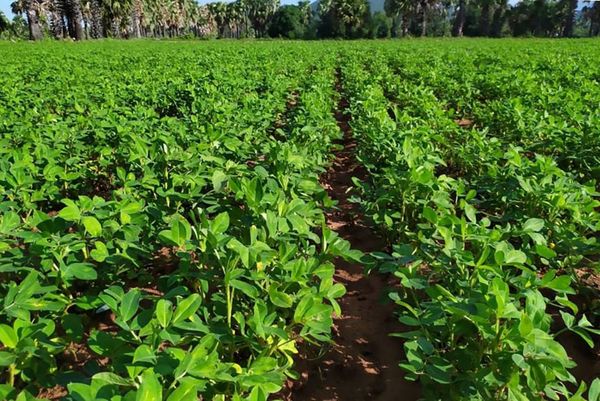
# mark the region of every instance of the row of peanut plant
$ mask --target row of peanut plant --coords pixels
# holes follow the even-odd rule
[[[401,46],[382,45],[358,49],[349,48],[341,63],[345,95],[350,102],[351,124],[357,147],[357,157],[369,172],[366,181],[355,180],[358,193],[355,199],[390,241],[391,253],[375,253],[380,272],[394,274],[400,284],[388,294],[398,306],[399,320],[407,329],[394,335],[404,338],[405,360],[400,364],[410,380],[420,380],[426,400],[599,400],[600,378],[589,383],[578,381],[571,372],[575,364],[560,341],[570,333],[598,352],[598,289],[586,286],[586,277],[598,274],[600,215],[600,198],[594,178],[598,164],[600,92],[597,42],[558,43],[465,41],[459,44],[443,42],[416,42]]]
[[[322,209],[333,204],[317,180],[330,159],[331,143],[341,135],[331,112],[337,100],[334,85],[335,54],[322,45],[150,43],[107,42],[83,44],[3,45],[0,63],[0,321],[0,399],[22,401],[49,398],[81,401],[104,400],[230,400],[265,401],[281,390],[286,379],[295,377],[293,362],[299,342],[317,345],[329,341],[333,314],[340,311],[336,299],[345,293],[342,285],[333,283],[333,257],[359,258],[346,243],[325,227]]]
[[[563,170],[567,170],[584,179],[600,178],[600,113],[598,106],[600,97],[599,72],[595,58],[597,54],[597,42],[583,42],[574,45],[548,48],[547,43],[529,43],[520,46],[518,42],[508,43],[489,43],[483,48],[467,46],[433,50],[426,46],[411,50],[410,58],[398,52],[389,55],[388,64],[397,77],[404,81],[414,81],[424,83],[458,120],[466,120],[507,144],[519,145],[530,151],[551,156]],[[523,53],[516,57],[515,52]]]

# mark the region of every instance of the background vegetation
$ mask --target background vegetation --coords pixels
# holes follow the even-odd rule
[[[12,3],[12,9],[16,16],[12,21],[0,12],[0,34],[1,38],[40,40],[44,38],[75,39],[165,37],[231,38],[276,37],[295,39],[338,38],[379,38],[413,36],[528,36],[551,37],[596,36],[600,33],[600,2],[585,1],[583,9],[579,9],[577,0],[526,0],[513,4],[507,0],[385,0],[384,9],[373,14],[368,0],[325,0],[313,2],[300,1],[298,5],[281,5],[279,0],[238,0],[227,3],[222,1],[201,5],[192,0],[18,0]]]

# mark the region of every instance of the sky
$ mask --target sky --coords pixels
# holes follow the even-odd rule
[[[9,17],[12,17],[12,13],[10,7],[10,5],[13,0],[0,0],[0,11],[1,11],[6,15]]]

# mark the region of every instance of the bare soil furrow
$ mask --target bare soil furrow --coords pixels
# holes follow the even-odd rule
[[[398,364],[402,357],[401,342],[388,334],[401,330],[393,314],[394,307],[382,300],[386,284],[386,278],[377,274],[366,275],[362,265],[341,261],[336,262],[336,280],[346,286],[348,292],[340,301],[343,316],[336,318],[334,343],[324,356],[311,361],[304,361],[301,370],[303,378],[298,388],[292,390],[292,401],[360,401],[364,400],[397,401],[410,401],[419,399],[419,384],[405,381]],[[342,142],[343,148],[336,152],[334,162],[321,181],[331,198],[338,202],[337,208],[327,214],[328,226],[352,244],[353,248],[367,252],[385,249],[385,242],[364,222],[358,206],[349,201],[352,189],[352,177],[364,178],[365,172],[357,162],[354,153],[356,145],[351,132],[348,103],[343,94],[339,70],[337,76],[337,89],[341,95],[335,114],[338,124],[344,135]]]

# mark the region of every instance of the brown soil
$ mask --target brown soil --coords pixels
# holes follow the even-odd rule
[[[61,366],[70,370],[81,371],[87,363],[94,360],[101,366],[106,366],[109,362],[109,358],[105,357],[101,357],[97,355],[87,346],[87,337],[83,343],[75,343],[73,342],[68,345],[61,356]]]
[[[68,395],[67,389],[65,387],[58,385],[50,388],[44,388],[40,389],[36,397],[37,398],[47,400],[58,400]]]
[[[461,118],[463,119],[459,119],[455,120],[455,123],[462,128],[471,128],[474,124],[475,123],[471,120],[466,118]]]
[[[386,280],[383,276],[374,274],[368,276],[364,274],[363,266],[339,260],[336,264],[336,281],[346,285],[347,293],[340,301],[342,316],[335,318],[334,343],[322,358],[299,361],[302,380],[293,385],[288,399],[295,401],[343,401],[380,400],[409,401],[419,399],[419,385],[405,380],[398,364],[403,358],[402,342],[388,334],[402,330],[394,316],[393,305],[383,303]],[[346,99],[341,99],[335,114],[340,129],[344,132],[343,149],[336,153],[333,165],[321,182],[332,198],[338,202],[338,210],[327,214],[328,226],[351,243],[353,248],[366,252],[384,249],[385,243],[364,223],[357,205],[349,202],[352,176],[364,177],[364,172],[356,162],[354,155],[355,144],[349,124],[350,117],[345,113],[348,106]],[[342,91],[338,80],[338,91]]]
[[[581,268],[575,270],[575,272],[580,281],[581,284],[585,285],[591,289],[598,291],[600,291],[600,275],[595,269],[589,268]]]

